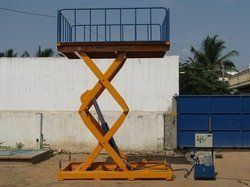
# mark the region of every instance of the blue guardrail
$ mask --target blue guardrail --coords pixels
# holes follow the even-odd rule
[[[108,42],[115,41],[113,42],[140,41],[170,41],[170,18],[169,9],[161,7],[152,7],[150,8],[142,7],[140,8],[97,8],[87,9],[83,8],[73,9],[64,9],[58,10],[57,23],[57,42]]]

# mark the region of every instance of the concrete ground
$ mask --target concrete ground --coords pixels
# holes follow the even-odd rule
[[[231,186],[235,187],[240,186],[250,186],[250,151],[223,151],[223,159],[215,159],[216,172],[218,173],[216,181],[195,181],[192,177],[192,173],[187,179],[183,177],[184,173],[185,172],[179,171],[174,172],[175,178],[173,181],[156,180],[137,180],[133,181],[121,180],[90,180],[86,181],[82,180],[60,181],[56,181],[56,174],[58,170],[58,163],[61,158],[63,164],[65,164],[68,158],[68,154],[58,154],[48,160],[42,162],[34,165],[30,163],[14,162],[0,162],[0,186],[66,186],[86,186],[95,187],[110,186],[108,187],[117,186],[134,187],[132,186],[142,187],[155,186],[153,187],[178,186],[192,187],[195,186],[222,186],[224,187]],[[182,155],[177,157],[167,157],[168,162],[171,162],[173,169],[184,168],[191,168],[191,164]],[[72,160],[83,160],[86,158],[86,154],[71,154]],[[149,160],[163,159],[163,156],[144,156]],[[108,159],[106,155],[102,155],[97,159],[102,160]],[[131,156],[131,157],[139,158],[135,156]]]

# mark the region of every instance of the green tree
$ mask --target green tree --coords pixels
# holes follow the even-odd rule
[[[53,56],[54,52],[53,53],[53,49],[49,48],[47,48],[43,50],[42,50],[40,46],[39,47],[39,48],[36,55],[38,57],[49,57]]]
[[[231,59],[231,57],[239,55],[237,51],[233,50],[225,54],[222,54],[225,48],[225,42],[218,39],[218,36],[212,36],[214,37],[207,36],[202,42],[200,50],[197,50],[193,47],[191,47],[191,52],[194,56],[188,58],[187,62],[180,65],[180,94],[185,95],[199,95],[224,94],[230,94],[233,90],[229,88],[228,83],[224,81],[225,75],[225,71],[233,68],[237,69]],[[218,80],[222,76],[223,81]]]
[[[17,56],[17,52],[16,54],[13,49],[9,49],[4,52],[4,57],[16,57]]]
[[[24,52],[21,56],[22,57],[30,57],[30,56],[27,50],[25,51]]]
[[[205,66],[203,64],[195,62],[190,62],[192,63],[184,63],[180,65],[180,94],[183,95],[199,95],[226,94],[230,94],[233,90],[230,89],[229,86],[227,82],[220,81],[219,78],[220,73],[219,71],[215,69],[211,70],[207,70]]]
[[[226,49],[225,42],[222,40],[218,39],[218,35],[212,36],[210,38],[209,34],[202,42],[201,45],[201,49],[197,50],[193,47],[191,47],[191,52],[193,55],[193,57],[189,57],[189,62],[195,62],[204,64],[205,68],[209,70],[218,69],[220,70],[219,74],[220,73],[224,82],[225,79],[225,71],[232,70],[236,70],[236,67],[231,59],[232,57],[237,56],[240,54],[235,50],[230,51],[225,54],[223,54],[224,49]]]

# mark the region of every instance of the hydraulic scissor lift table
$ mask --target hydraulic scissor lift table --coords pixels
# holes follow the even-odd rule
[[[114,135],[123,123],[129,111],[127,104],[112,84],[111,81],[123,66],[127,58],[144,58],[153,57],[158,58],[163,57],[165,53],[169,50],[170,43],[165,36],[162,40],[156,41],[149,40],[145,41],[106,41],[106,36],[104,41],[100,42],[96,41],[91,41],[91,35],[90,37],[90,41],[72,41],[72,30],[64,33],[69,33],[66,38],[60,30],[57,46],[58,51],[67,57],[73,59],[78,58],[82,59],[89,68],[98,79],[97,83],[90,89],[84,92],[81,97],[81,105],[78,112],[82,120],[86,126],[93,135],[97,139],[98,143],[92,153],[88,155],[87,159],[82,162],[70,162],[58,172],[57,176],[58,180],[73,179],[127,179],[131,180],[138,179],[158,179],[173,180],[173,173],[170,165],[164,161],[158,162],[147,162],[145,159],[140,162],[130,162],[116,144],[113,138]],[[108,126],[104,119],[97,102],[98,98],[105,89],[106,89],[121,108],[122,111],[113,125]],[[115,59],[104,73],[100,71],[100,70],[92,58],[115,58]],[[93,162],[103,149],[109,154],[113,161],[114,162]],[[94,117],[89,110],[94,105],[101,123],[101,125]],[[168,32],[163,30],[167,20],[165,17],[160,34]],[[65,16],[63,19],[59,18],[59,31],[62,25],[61,20],[65,20]],[[120,31],[121,38],[123,38],[122,27]],[[101,11],[105,11],[105,17],[107,9],[101,9]],[[60,11],[58,16],[62,16],[62,12]],[[150,14],[153,8],[149,8]],[[72,28],[74,27],[68,26],[65,28]],[[64,21],[64,25],[69,24]],[[76,15],[77,12],[73,9]],[[90,16],[92,10],[90,10]]]

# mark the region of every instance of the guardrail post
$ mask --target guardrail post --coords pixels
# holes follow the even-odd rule
[[[60,42],[61,40],[61,12],[62,11],[58,10],[57,15],[57,29],[58,27],[57,32],[57,42]]]
[[[74,10],[74,26],[75,24],[74,31],[74,39],[76,43],[76,10]]]
[[[135,9],[135,42],[137,39],[137,9]]]
[[[105,10],[105,41],[107,41],[106,36],[106,31],[107,29],[106,26],[107,28],[106,24],[107,20],[106,19],[106,8]]]
[[[169,42],[170,38],[170,14],[169,9],[167,9],[166,20],[166,27],[165,25],[166,29],[165,27],[166,33],[166,40],[168,40]]]
[[[152,42],[152,9],[150,7],[150,39]]]
[[[92,40],[91,37],[91,8],[89,11],[89,23],[90,27],[89,25],[90,29],[89,27],[89,32],[90,42]]]
[[[121,9],[119,9],[120,11],[120,41],[122,41],[122,26],[121,28],[122,20],[122,13]]]

